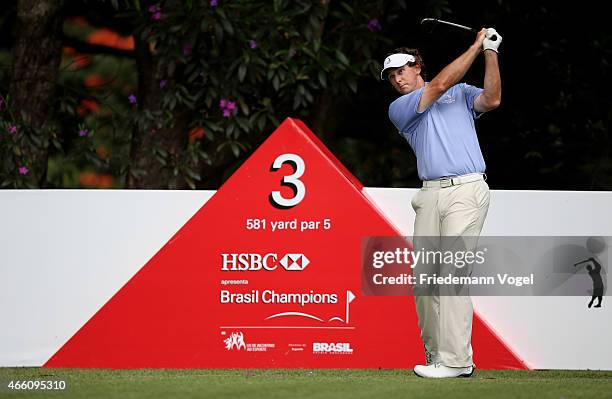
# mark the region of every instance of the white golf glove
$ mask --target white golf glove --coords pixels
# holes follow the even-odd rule
[[[483,51],[486,50],[492,50],[496,52],[498,52],[499,45],[500,45],[502,41],[502,37],[497,32],[494,28],[488,28],[486,34],[485,38],[483,42]],[[495,36],[495,40],[490,39],[494,36]]]

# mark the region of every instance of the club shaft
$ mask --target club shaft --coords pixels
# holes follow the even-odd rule
[[[462,25],[451,22],[438,19],[430,18],[426,18],[421,21],[421,23],[430,21],[433,22],[444,24],[458,28],[473,32],[477,32],[477,30],[464,25]]]
[[[591,262],[590,260],[584,260],[586,261],[579,262],[574,264],[575,267],[579,265],[580,265]]]

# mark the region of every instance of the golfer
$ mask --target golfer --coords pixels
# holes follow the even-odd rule
[[[448,237],[479,236],[489,207],[489,189],[485,179],[485,164],[476,133],[474,120],[484,113],[499,107],[501,99],[501,84],[498,60],[498,50],[502,37],[492,28],[479,30],[473,44],[429,82],[425,82],[423,74],[424,64],[418,50],[400,48],[386,58],[381,73],[381,80],[387,80],[400,95],[389,107],[389,117],[400,133],[408,142],[416,155],[418,174],[424,186],[411,201],[416,214],[413,237]],[[473,309],[470,295],[418,295],[415,290],[415,300],[421,334],[426,353],[426,365],[417,365],[413,370],[418,376],[432,378],[470,377],[474,370],[471,342]],[[485,60],[484,89],[479,88],[460,82],[475,60],[482,53]]]

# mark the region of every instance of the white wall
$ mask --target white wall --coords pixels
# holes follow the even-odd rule
[[[214,192],[177,191],[33,190],[0,191],[0,281],[0,366],[38,366],[44,363],[165,244],[174,233],[211,197]]]
[[[612,328],[612,299],[604,296],[601,309],[587,309],[588,297],[571,296],[559,297],[473,297],[475,309],[487,323],[530,367],[538,369],[599,369],[612,370],[612,343],[608,337]],[[482,236],[612,236],[612,192],[524,191],[493,190],[491,194],[491,203]],[[417,189],[365,188],[369,195],[405,235],[413,235],[414,213],[409,202]]]
[[[0,366],[40,366],[58,349],[116,292],[126,283],[215,192],[209,191],[18,190],[0,192]],[[607,338],[612,328],[612,305],[605,296],[602,309],[587,309],[588,297],[474,297],[476,311],[531,368],[580,369],[612,369],[612,344]],[[555,236],[612,236],[612,193],[581,192],[492,191],[490,212],[482,235],[519,236],[532,235]],[[365,192],[405,235],[412,235],[413,213],[409,202],[416,189],[365,188]]]

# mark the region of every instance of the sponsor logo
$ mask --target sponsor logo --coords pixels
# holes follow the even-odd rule
[[[288,344],[289,347],[291,352],[304,352],[307,346],[306,344]]]
[[[223,341],[225,345],[226,350],[230,351],[234,349],[238,350],[242,350],[240,349],[246,350],[246,345],[244,341],[244,336],[242,332],[233,332],[230,336]]]
[[[445,94],[439,101],[440,103],[449,104],[453,103],[455,102],[455,98],[448,94]]]
[[[317,342],[313,342],[313,354],[352,354],[353,350],[350,345],[350,343],[343,342],[333,343]]]
[[[242,332],[232,332],[229,337],[223,340],[224,345],[226,350],[229,351],[235,350],[239,351],[243,350],[247,352],[266,352],[270,349],[274,349],[276,345],[272,343],[246,343]],[[222,332],[223,336],[226,332]]]
[[[310,262],[308,258],[302,254],[287,254],[280,258],[276,253],[261,254],[253,253],[222,253],[222,271],[258,271],[260,270],[273,271],[277,269],[279,265],[288,271],[300,271],[306,268]]]
[[[286,254],[280,261],[281,266],[289,271],[299,271],[305,269],[310,262],[306,256],[302,254]]]

